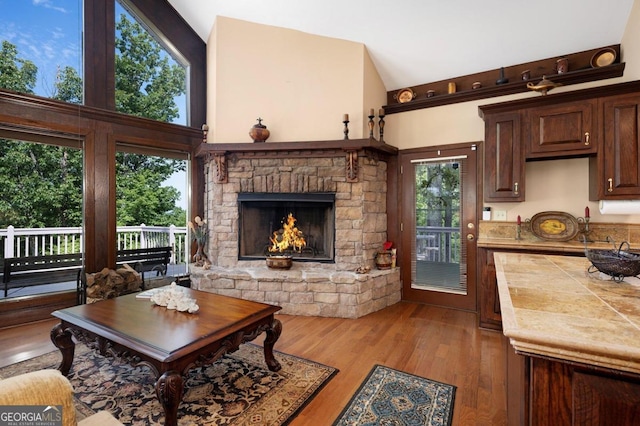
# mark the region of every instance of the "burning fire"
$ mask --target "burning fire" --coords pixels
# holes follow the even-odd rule
[[[273,231],[273,237],[270,238],[272,245],[268,250],[271,252],[282,252],[287,249],[291,248],[294,252],[296,251],[301,252],[302,249],[306,244],[303,234],[295,225],[296,220],[290,212],[285,222],[283,222],[283,227],[281,235],[278,231]]]

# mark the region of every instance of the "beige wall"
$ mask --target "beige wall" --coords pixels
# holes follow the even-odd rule
[[[208,42],[208,103],[207,122],[210,127],[209,142],[251,142],[247,132],[260,116],[271,132],[269,142],[343,139],[342,115],[347,112],[350,117],[350,139],[368,137],[367,116],[370,107],[377,111],[386,101],[386,90],[364,45],[358,43],[307,34],[302,32],[218,17]],[[585,158],[526,163],[526,201],[522,203],[504,203],[486,204],[496,209],[507,211],[507,220],[515,221],[516,216],[529,217],[541,211],[552,210],[565,211],[577,216],[583,216],[585,206],[589,206],[595,222],[640,223],[640,216],[599,215],[597,202],[588,202],[588,162]],[[478,113],[478,106],[540,95],[536,93],[520,94],[390,115],[386,117],[385,141],[401,149],[476,141],[484,139],[484,124]],[[621,78],[555,89],[553,93],[640,79],[640,0],[636,0],[622,40],[622,61],[626,62],[625,76]]]
[[[252,142],[247,133],[260,116],[271,133],[269,142],[343,139],[343,114],[349,114],[349,137],[353,139],[369,136],[364,117],[371,108],[379,109],[385,99],[385,89],[364,46],[359,43],[307,34],[297,31],[252,23],[218,16],[207,44],[208,64],[208,104],[207,123],[210,127],[210,142]]]

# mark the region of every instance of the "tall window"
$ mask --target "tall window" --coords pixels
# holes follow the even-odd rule
[[[0,16],[0,87],[20,92],[82,104],[82,0],[48,0],[46,1],[14,1],[2,8]]]
[[[163,37],[134,15],[132,11],[124,7],[124,3],[116,2],[116,109],[124,113],[167,122],[186,125],[188,121],[187,99],[185,94],[187,86],[185,61],[169,48]]]

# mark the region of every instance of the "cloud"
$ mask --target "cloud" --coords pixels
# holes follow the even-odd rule
[[[63,7],[54,5],[52,0],[32,0],[33,5],[37,6],[41,6],[50,9],[58,11],[64,13],[68,13],[68,11]]]

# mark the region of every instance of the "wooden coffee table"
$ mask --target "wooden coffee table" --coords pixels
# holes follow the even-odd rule
[[[177,410],[183,395],[184,378],[192,368],[214,362],[225,354],[237,350],[240,344],[253,340],[262,333],[266,332],[264,347],[265,362],[271,371],[278,371],[281,367],[273,354],[273,347],[282,332],[281,322],[273,316],[281,307],[189,289],[185,289],[191,298],[195,298],[201,310],[194,314],[184,313],[154,305],[147,299],[140,299],[132,294],[87,305],[81,305],[53,312],[53,316],[62,320],[51,330],[51,339],[63,356],[59,369],[64,375],[68,374],[73,361],[75,345],[73,337],[98,350],[101,354],[119,356],[134,364],[142,363],[151,367],[156,376],[156,394],[165,411],[165,425],[177,425]]]

